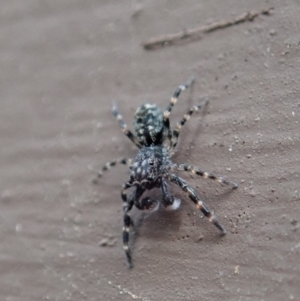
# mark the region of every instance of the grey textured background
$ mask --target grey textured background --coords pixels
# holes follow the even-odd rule
[[[0,36],[0,300],[139,300],[300,300],[300,242],[299,135],[300,107],[299,92],[300,70],[299,1],[191,0],[153,1],[12,0],[1,2]],[[176,188],[173,192],[184,200],[180,211],[168,213],[161,211],[144,219],[134,246],[135,269],[128,271],[121,244],[122,210],[119,188],[128,175],[124,166],[113,169],[96,185],[91,184],[95,173],[106,161],[122,156],[135,157],[136,149],[122,133],[110,112],[111,101],[116,99],[124,117],[130,126],[136,108],[145,101],[154,102],[165,108],[175,88],[193,74],[198,78],[193,93],[183,95],[171,114],[173,122],[179,120],[189,107],[207,95],[211,100],[207,113],[193,117],[185,128],[174,161],[189,163],[239,182],[239,190],[232,192],[214,182],[183,175],[215,212],[228,231],[228,236],[221,238],[216,230]],[[148,52],[141,47],[142,42],[152,37],[235,17],[249,10],[258,10],[272,6],[276,9],[271,17],[259,17],[254,21],[209,34],[202,40]]]

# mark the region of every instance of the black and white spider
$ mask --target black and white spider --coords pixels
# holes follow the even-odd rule
[[[135,135],[128,129],[115,104],[112,109],[113,114],[118,121],[124,134],[140,149],[135,159],[120,158],[106,163],[101,172],[99,172],[98,177],[102,177],[102,172],[107,170],[119,163],[130,166],[130,173],[129,178],[126,183],[122,186],[121,196],[123,201],[124,222],[123,233],[123,247],[130,267],[133,267],[131,252],[129,246],[129,233],[133,223],[129,213],[133,205],[140,210],[144,210],[156,208],[161,204],[168,209],[177,209],[180,205],[180,200],[174,197],[169,191],[167,180],[181,188],[189,197],[196,206],[220,231],[223,236],[227,232],[214,215],[203,201],[199,197],[195,190],[184,180],[173,172],[176,170],[184,171],[231,186],[235,190],[239,185],[222,177],[218,177],[210,173],[203,171],[197,167],[186,164],[177,164],[171,161],[171,158],[177,145],[179,135],[182,127],[195,111],[200,109],[202,105],[196,105],[192,107],[176,125],[175,129],[171,130],[169,119],[170,114],[173,107],[176,103],[181,92],[187,89],[194,81],[194,79],[187,84],[179,86],[174,93],[169,104],[164,112],[154,104],[146,103],[139,107],[136,112],[134,118]],[[163,197],[161,201],[155,200],[148,197],[142,198],[144,192],[156,187],[161,188]],[[132,187],[134,188],[132,193],[128,196],[125,191]]]

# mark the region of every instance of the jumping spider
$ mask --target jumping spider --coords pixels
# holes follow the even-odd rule
[[[171,162],[171,158],[177,145],[180,130],[193,113],[201,108],[200,104],[192,107],[176,125],[175,129],[171,130],[169,118],[172,108],[176,103],[181,92],[187,89],[195,80],[191,80],[188,84],[181,85],[177,88],[172,97],[169,104],[164,112],[154,104],[146,103],[139,107],[134,116],[135,135],[128,129],[115,104],[112,109],[113,115],[116,117],[123,132],[139,149],[138,153],[135,159],[120,158],[106,163],[101,172],[99,172],[98,177],[102,177],[102,172],[107,170],[119,163],[130,166],[130,173],[129,178],[126,183],[122,186],[121,196],[123,201],[124,222],[123,233],[123,247],[128,261],[129,267],[133,267],[131,252],[129,246],[129,233],[133,223],[129,213],[134,204],[140,210],[144,210],[156,208],[161,204],[168,209],[177,209],[180,205],[180,200],[174,197],[169,191],[168,185],[166,180],[168,180],[181,188],[196,206],[220,231],[223,236],[227,232],[214,215],[203,201],[199,197],[195,190],[184,180],[173,172],[176,170],[184,171],[231,186],[235,190],[239,185],[222,177],[218,177],[210,173],[203,171],[197,167],[186,164],[178,164]],[[146,197],[141,199],[144,192],[156,187],[161,188],[163,197],[161,201],[156,200]],[[135,187],[129,197],[125,192],[129,187]]]

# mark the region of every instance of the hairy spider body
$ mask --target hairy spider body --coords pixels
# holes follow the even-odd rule
[[[164,147],[158,146],[153,145],[151,146],[147,146],[142,148],[138,153],[133,163],[130,167],[130,179],[133,185],[139,185],[143,186],[155,182],[158,178],[162,176],[165,166],[169,166],[171,163],[168,156],[168,151]]]
[[[140,149],[135,159],[120,158],[112,161],[105,164],[98,176],[102,177],[102,172],[119,163],[130,166],[129,180],[122,187],[121,195],[123,202],[123,211],[124,215],[123,220],[123,247],[128,261],[129,267],[133,267],[131,252],[129,246],[130,229],[134,225],[129,213],[133,206],[141,210],[152,210],[156,208],[161,204],[167,209],[177,209],[180,204],[180,200],[176,198],[170,193],[167,181],[173,183],[182,189],[196,206],[220,231],[222,235],[226,234],[225,228],[220,224],[215,215],[211,212],[207,206],[200,198],[195,190],[190,186],[180,177],[174,173],[175,170],[184,171],[231,186],[234,190],[238,185],[222,177],[218,177],[210,173],[203,171],[197,167],[186,164],[177,164],[171,161],[171,157],[177,145],[179,135],[182,127],[195,111],[200,109],[201,105],[193,106],[176,125],[173,131],[170,126],[169,116],[181,92],[188,88],[195,81],[193,80],[189,83],[178,87],[174,93],[167,108],[164,112],[154,104],[146,103],[139,107],[136,112],[134,118],[135,135],[128,129],[116,106],[113,106],[112,111],[119,123],[124,134]],[[163,197],[160,201],[152,199],[148,197],[142,198],[143,193],[147,190],[150,190],[156,187],[161,189]],[[125,191],[130,188],[134,188],[128,197]]]
[[[146,103],[139,107],[136,112],[134,117],[135,117],[134,125],[137,136],[137,138],[143,146],[157,145],[161,145],[163,141],[164,124],[163,123],[163,111],[154,104]]]

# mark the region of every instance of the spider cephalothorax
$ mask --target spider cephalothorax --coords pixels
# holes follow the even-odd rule
[[[138,153],[133,163],[130,167],[130,179],[133,185],[141,185],[149,183],[150,184],[156,182],[159,178],[163,176],[163,171],[166,166],[170,165],[170,161],[168,157],[168,152],[164,147],[158,146],[153,145],[151,146],[147,146],[142,148]]]
[[[182,85],[177,88],[168,106],[164,112],[154,104],[146,103],[139,107],[136,112],[134,118],[135,135],[128,129],[116,106],[113,106],[112,111],[114,115],[118,120],[123,132],[139,149],[139,151],[134,160],[130,159],[122,158],[106,163],[99,175],[101,178],[102,172],[119,163],[131,166],[128,181],[124,184],[121,192],[121,196],[123,201],[124,222],[123,233],[123,246],[130,267],[133,267],[131,252],[129,246],[129,240],[130,228],[134,226],[129,213],[133,206],[141,210],[146,210],[157,208],[160,203],[167,209],[177,209],[181,202],[170,193],[167,181],[173,183],[181,188],[188,196],[196,206],[220,231],[222,235],[227,234],[224,228],[218,221],[215,215],[209,210],[207,206],[200,198],[195,190],[190,186],[180,177],[173,172],[177,170],[184,171],[220,182],[227,185],[231,185],[234,190],[239,186],[235,183],[229,181],[222,177],[218,177],[210,173],[202,171],[197,167],[186,164],[177,164],[171,161],[171,157],[177,145],[179,135],[182,127],[195,111],[200,109],[201,105],[193,106],[176,125],[173,131],[170,126],[169,115],[179,96],[182,91],[188,88],[190,84]],[[155,187],[161,188],[163,198],[159,201],[147,197],[141,198],[145,191]],[[125,191],[132,187],[132,193],[128,196]]]

